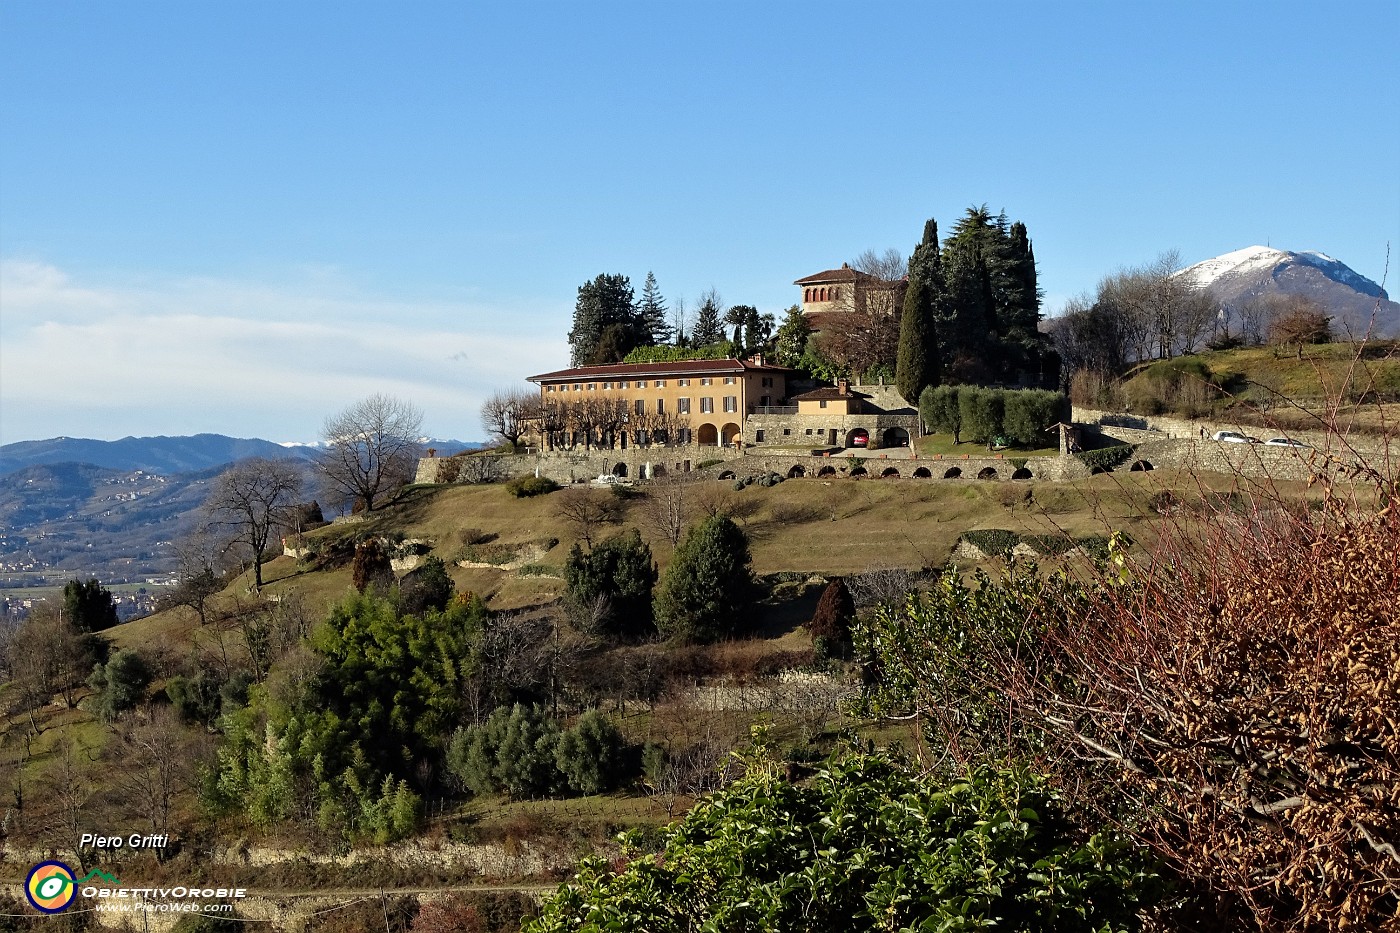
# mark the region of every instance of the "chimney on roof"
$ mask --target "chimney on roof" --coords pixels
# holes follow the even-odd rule
[[[845,378],[840,378],[837,386],[839,395],[849,395],[849,381]]]
[[[764,357],[762,353],[756,353],[751,356],[750,361],[755,365],[760,367],[764,365]]]
[[[843,262],[842,266],[840,267],[844,270],[849,269],[850,267],[848,262]]]

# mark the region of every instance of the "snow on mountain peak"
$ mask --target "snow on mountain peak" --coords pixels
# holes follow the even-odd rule
[[[1232,274],[1273,265],[1290,254],[1284,251],[1265,246],[1256,245],[1221,255],[1186,268],[1180,274],[1197,287],[1207,287],[1224,275]]]

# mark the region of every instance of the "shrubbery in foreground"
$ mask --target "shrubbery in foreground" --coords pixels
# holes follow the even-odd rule
[[[593,857],[544,907],[540,917],[524,926],[526,933],[723,930],[774,933],[899,930],[1102,931],[1135,930],[1138,907],[1156,901],[1162,885],[1129,845],[1106,835],[1077,833],[1063,814],[1059,800],[1042,780],[1022,771],[982,768],[946,784],[885,757],[852,753],[802,785],[783,780],[761,752],[750,758],[748,774],[733,786],[704,800],[666,832],[662,854],[639,853],[622,865]]]

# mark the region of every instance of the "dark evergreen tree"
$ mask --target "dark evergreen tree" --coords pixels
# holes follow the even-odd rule
[[[950,242],[943,253],[947,287],[947,302],[941,309],[935,324],[945,355],[945,377],[949,382],[975,384],[988,378],[987,363],[989,354],[987,321],[993,311],[989,307],[985,265],[981,261],[976,242]]]
[[[691,528],[685,539],[676,550],[657,597],[655,608],[658,627],[664,635],[686,641],[709,642],[733,634],[748,613],[752,581],[748,540],[744,532],[725,515],[718,514]]]
[[[722,323],[723,317],[720,298],[713,288],[702,295],[695,320],[691,327],[690,342],[693,347],[701,347],[718,342],[724,339]]]
[[[909,261],[909,286],[905,294],[896,369],[896,385],[906,400],[916,403],[923,389],[941,382],[941,362],[935,321],[938,307],[943,301],[945,288],[940,259],[936,220],[930,219],[926,223],[922,241],[915,249]]]
[[[406,576],[401,584],[399,608],[404,615],[419,615],[428,610],[445,611],[456,585],[448,573],[444,562],[438,556],[428,556],[419,567]]]
[[[656,345],[668,343],[672,337],[672,328],[668,319],[668,308],[659,290],[654,274],[649,271],[644,282],[642,294],[637,307],[637,314],[641,330],[647,336],[644,345]]]
[[[616,324],[620,329],[614,332],[613,343],[623,347],[619,360],[641,342],[641,329],[633,299],[633,291],[627,276],[602,274],[579,287],[572,328],[569,334],[572,364],[576,366],[588,364],[594,360],[605,331]]]
[[[79,632],[98,632],[116,625],[118,621],[114,598],[111,593],[95,579],[85,581],[71,580],[65,585],[63,593],[64,601],[63,611],[65,619]]]
[[[650,549],[634,528],[630,533],[609,539],[586,553],[576,543],[564,567],[568,598],[581,606],[593,605],[601,597],[608,601],[608,609],[602,624],[606,633],[617,637],[636,638],[653,633],[652,592],[659,575]]]

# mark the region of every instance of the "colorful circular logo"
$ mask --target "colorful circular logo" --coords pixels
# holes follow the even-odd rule
[[[66,864],[58,861],[46,861],[35,866],[26,877],[25,893],[29,903],[39,911],[50,914],[61,912],[71,904],[76,895],[76,886],[73,872]]]

